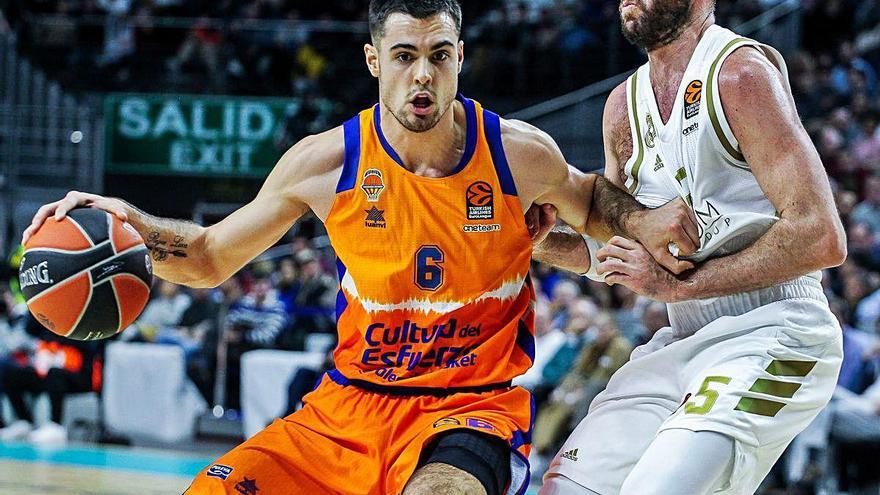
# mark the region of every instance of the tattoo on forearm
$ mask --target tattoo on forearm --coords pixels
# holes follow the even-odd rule
[[[160,231],[149,231],[146,242],[147,247],[151,251],[153,260],[157,262],[162,262],[167,260],[169,256],[184,258],[188,257],[185,250],[188,246],[188,244],[183,236],[175,235],[170,244],[167,241],[163,240]]]
[[[645,209],[632,196],[603,177],[599,177],[596,182],[593,192],[593,211],[599,214],[595,220],[603,224],[610,234],[632,237],[631,233],[627,227],[626,222],[628,216],[633,213]]]
[[[200,227],[192,222],[158,217],[150,215],[128,203],[129,212],[129,221],[142,235],[154,261],[162,263],[170,258],[188,258],[191,244],[198,234]]]

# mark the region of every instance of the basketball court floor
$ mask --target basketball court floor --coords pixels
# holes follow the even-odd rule
[[[91,447],[40,448],[23,444],[0,444],[0,494],[5,495],[154,495],[181,494],[195,475],[213,459],[192,457],[170,451],[109,447]]]
[[[57,448],[34,447],[26,444],[0,444],[0,495],[179,495],[186,489],[193,477],[213,460],[164,450],[118,447],[79,446]],[[258,492],[253,495],[289,495],[284,494],[265,494]],[[533,488],[528,494],[537,493]],[[290,495],[296,495],[296,491],[291,491]]]

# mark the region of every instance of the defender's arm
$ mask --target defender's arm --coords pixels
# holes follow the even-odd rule
[[[777,210],[780,219],[750,247],[732,255],[711,260],[680,280],[668,278],[656,294],[645,294],[669,300],[683,300],[712,297],[766,287],[789,280],[813,271],[842,264],[846,256],[845,234],[833,200],[829,182],[817,152],[800,122],[793,100],[784,83],[782,74],[768,59],[754,49],[739,49],[721,68],[719,87],[727,118],[755,177],[765,194]],[[624,261],[610,260],[603,262],[600,271],[619,271],[605,280],[624,284],[644,294],[646,289],[631,286],[639,275],[626,272],[628,263]],[[599,257],[609,256],[616,258],[632,256],[633,250],[609,246]]]
[[[606,103],[603,116],[603,136],[605,160],[605,178],[583,173],[567,165],[569,178],[555,184],[538,203],[546,201],[558,206],[557,201],[584,201],[586,218],[582,222],[575,224],[560,215],[563,220],[594,239],[606,242],[613,234],[639,240],[651,248],[651,252],[662,265],[677,273],[693,267],[692,263],[674,258],[666,249],[669,241],[678,244],[683,254],[692,254],[698,246],[696,228],[683,201],[655,210],[648,210],[622,189],[623,182],[617,149],[623,134],[629,132],[626,114],[626,85],[622,84],[612,91]],[[591,255],[582,235],[566,227],[558,227],[549,233],[544,241],[534,247],[534,259],[580,274],[586,273],[591,267]],[[571,181],[571,177],[588,176],[589,182]],[[558,152],[556,145],[548,135],[546,146],[550,146]],[[580,190],[570,188],[580,186]]]

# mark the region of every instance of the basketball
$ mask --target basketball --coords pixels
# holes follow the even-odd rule
[[[149,298],[152,270],[148,250],[136,230],[113,215],[97,209],[83,208],[72,210],[61,222],[50,217],[25,245],[19,271],[20,286],[30,312],[47,328],[58,335],[77,340],[96,340],[111,337],[131,324],[141,313]]]

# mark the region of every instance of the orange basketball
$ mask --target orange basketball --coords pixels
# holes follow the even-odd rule
[[[113,215],[97,209],[84,208],[73,210],[60,222],[50,217],[26,243],[19,271],[21,289],[31,313],[48,329],[59,335],[78,340],[95,340],[111,337],[132,323],[141,313],[149,298],[152,273],[148,250],[136,230]]]

